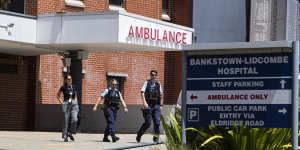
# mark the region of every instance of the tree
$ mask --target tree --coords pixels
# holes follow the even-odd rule
[[[0,11],[1,9],[6,10],[9,3],[11,3],[11,0],[0,0]]]

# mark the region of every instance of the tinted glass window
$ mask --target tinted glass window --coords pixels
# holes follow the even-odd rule
[[[110,0],[109,3],[110,1],[110,5],[122,6],[123,2],[123,0]]]
[[[8,3],[3,1],[0,2],[0,9],[9,11],[18,13],[22,13],[23,15],[24,11],[24,0],[12,0]]]

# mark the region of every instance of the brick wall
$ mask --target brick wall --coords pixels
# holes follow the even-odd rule
[[[34,118],[31,116],[34,116],[35,84],[35,79],[36,75],[35,68],[35,63],[36,57],[23,57],[6,55],[0,54],[0,64],[8,64],[17,66],[17,73],[0,73],[0,96],[1,94],[0,101],[0,130],[29,130],[33,128]]]
[[[61,8],[63,4],[62,1],[64,0],[37,0],[37,14],[42,14],[53,13],[57,12],[57,8],[59,11],[59,8]]]
[[[86,73],[83,79],[82,96],[82,104],[94,104],[100,95],[100,93],[107,87],[106,72],[121,72],[129,74],[124,83],[124,98],[127,104],[142,104],[140,97],[140,90],[145,80],[149,79],[149,74],[150,70],[154,69],[158,70],[159,74],[158,78],[161,82],[164,88],[164,73],[165,67],[164,56],[164,52],[138,52],[140,53],[132,52],[127,53],[123,52],[117,53],[93,53],[89,54],[88,60],[83,60],[83,69],[85,69]],[[40,99],[40,104],[57,104],[58,102],[56,99],[56,94],[60,87],[63,83],[62,70],[63,65],[61,60],[61,56],[57,55],[44,55],[40,56],[40,60],[39,81],[41,86]]]
[[[166,104],[173,104],[177,103],[177,101],[181,88],[181,77],[182,77],[181,73],[182,69],[181,64],[181,52],[166,52],[165,57],[165,75],[164,79],[165,83],[164,87],[165,91],[165,96],[164,94]]]
[[[106,72],[123,72],[128,74],[128,78],[126,78],[124,86],[124,97],[126,102],[130,104],[141,104],[140,95],[140,89],[143,83],[149,76],[149,71],[152,69],[157,69],[159,73],[159,79],[165,89],[164,93],[166,93],[166,103],[175,103],[179,93],[181,85],[181,56],[178,52],[173,54],[169,51],[166,55],[164,52],[156,52],[152,53],[144,52],[134,53],[136,52],[128,53],[122,52],[124,53],[104,53],[90,54],[88,60],[83,61],[83,67],[86,71],[82,84],[82,104],[88,104],[95,103],[102,90],[107,87]],[[37,83],[40,87],[39,96],[40,103],[45,104],[49,104],[58,103],[55,97],[58,89],[63,83],[63,79],[61,71],[62,65],[61,56],[55,55],[42,55],[39,60],[40,66],[39,75]],[[99,11],[108,10],[109,4],[109,0],[84,0],[85,8],[66,7],[63,0],[52,1],[48,0],[38,0],[38,14],[45,13],[51,13],[67,11],[69,12],[84,11]],[[127,12],[133,13],[157,19],[161,19],[161,10],[162,4],[160,0],[126,0],[124,6]],[[176,3],[172,9],[175,17],[174,22],[178,24],[185,25],[189,24],[189,13],[189,0],[179,1],[181,0],[174,0]]]
[[[51,54],[53,55],[41,55],[39,58],[39,74],[37,83],[39,88],[38,90],[39,90],[37,103],[46,104],[58,104],[58,102],[56,98],[56,95],[59,89],[63,84],[63,78],[62,69],[63,65],[61,59],[63,57],[55,54]]]
[[[65,4],[65,0],[37,0],[37,8],[37,14],[43,14],[59,12],[80,12],[82,11],[87,12],[100,11],[104,11],[109,9],[109,0],[83,0],[83,2],[85,6],[85,8],[81,8],[66,6]],[[133,13],[145,16],[158,19],[161,19],[161,10],[162,4],[160,0],[126,0],[123,7],[125,8],[127,12],[132,13]],[[35,0],[32,0],[28,1],[34,3]],[[35,5],[34,4],[29,6],[29,8],[33,8],[31,7]],[[37,15],[34,13],[29,13],[35,15]]]
[[[165,102],[168,104],[175,104],[177,101],[181,88],[181,73],[182,69],[181,64],[181,52],[166,52],[165,57],[165,79],[164,77],[165,83]],[[169,15],[171,18],[171,22],[177,24],[189,27],[191,27],[190,20],[190,0],[169,0]]]
[[[177,24],[189,27],[193,27],[192,26],[190,22],[190,15],[191,17],[190,10],[191,12],[190,4],[190,0],[169,0],[169,15],[171,18],[171,22]]]
[[[98,53],[90,54],[88,61],[84,61],[83,68],[86,70],[86,74],[83,80],[83,103],[90,104],[95,103],[101,92],[107,87],[106,72],[121,72],[129,74],[124,83],[124,100],[129,104],[142,104],[140,96],[140,90],[145,80],[149,79],[149,74],[150,70],[154,69],[158,70],[159,74],[158,78],[163,84],[164,70],[164,52],[142,53],[137,53],[133,52],[127,53],[122,52],[118,53]]]
[[[125,3],[125,8],[129,13],[133,13],[148,17],[157,19],[161,19],[162,7],[162,2],[159,0],[127,0]]]
[[[37,15],[37,0],[26,0],[26,14],[32,15],[35,16]]]

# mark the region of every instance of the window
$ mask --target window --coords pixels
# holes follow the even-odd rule
[[[164,14],[168,14],[168,0],[162,0],[162,13]]]
[[[5,10],[18,13],[22,13],[22,14],[24,13],[24,9],[25,1],[23,0],[6,0],[2,1],[0,0],[0,10]]]
[[[123,6],[124,4],[124,0],[109,0],[109,9],[112,10],[124,10]]]
[[[169,14],[168,10],[169,12],[169,0],[162,0],[162,19],[168,21],[170,21],[171,20],[168,14]]]
[[[110,82],[112,79],[116,79],[118,82],[118,87],[117,87],[120,92],[121,92],[124,98],[124,84],[125,80],[128,76],[128,74],[127,73],[117,72],[108,72],[106,73],[107,79],[107,88],[111,87],[110,86]]]
[[[0,69],[1,67],[0,72],[0,73],[15,74],[17,74],[17,65],[15,64],[0,64]]]
[[[121,93],[124,99],[124,91],[123,93],[124,89],[123,91],[124,85],[124,78],[123,77],[119,77],[107,76],[107,88],[111,87],[111,85],[110,84],[112,79],[116,79],[118,81],[118,85],[117,88]]]
[[[110,5],[114,5],[117,6],[122,7],[123,1],[124,0],[110,0],[109,3],[110,1]]]

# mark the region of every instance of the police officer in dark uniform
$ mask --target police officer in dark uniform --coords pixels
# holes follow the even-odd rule
[[[66,84],[63,85],[60,89],[57,94],[57,98],[62,106],[62,110],[64,114],[64,122],[62,130],[62,137],[66,143],[67,141],[68,143],[68,136],[73,141],[75,140],[73,136],[73,134],[76,134],[76,127],[78,119],[77,114],[78,116],[79,109],[77,99],[77,93],[76,88],[73,84],[72,86],[72,78],[69,74],[67,77]],[[62,98],[62,93],[63,95],[63,101]]]
[[[115,127],[115,123],[117,115],[117,113],[119,109],[119,104],[122,103],[125,112],[127,113],[128,111],[127,107],[122,97],[121,92],[117,90],[118,83],[116,79],[112,79],[110,83],[110,88],[104,90],[103,92],[96,103],[95,104],[93,108],[93,111],[96,111],[97,109],[98,104],[100,103],[102,104],[104,99],[104,105],[103,107],[104,115],[106,119],[107,125],[105,129],[104,134],[103,142],[110,142],[110,140],[108,138],[109,134],[110,136],[111,134],[112,142],[115,142],[119,140],[119,136],[118,138],[115,134],[116,130]]]
[[[160,130],[159,128],[160,124],[160,114],[162,110],[163,103],[161,99],[162,90],[161,85],[156,79],[157,75],[157,71],[156,70],[152,70],[151,69],[150,74],[151,79],[145,81],[143,86],[141,90],[141,94],[144,107],[142,110],[145,121],[139,130],[137,134],[136,141],[140,142],[142,136],[146,130],[150,127],[152,119],[153,119],[154,127],[154,134],[157,135],[153,137],[153,142],[158,142],[160,138],[156,137],[159,136]]]

